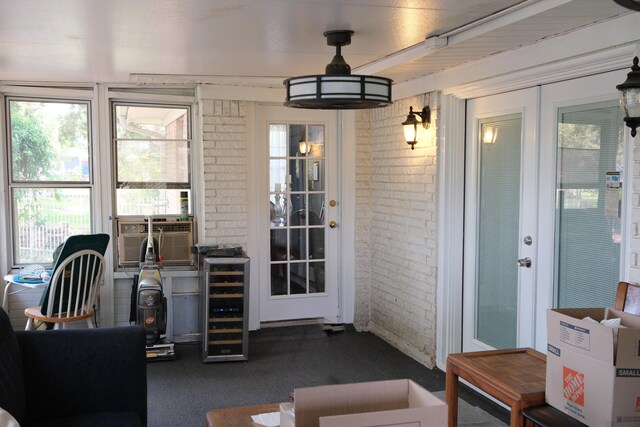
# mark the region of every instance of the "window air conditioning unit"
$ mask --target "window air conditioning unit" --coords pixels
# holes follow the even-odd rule
[[[155,250],[159,252],[163,265],[192,265],[193,257],[191,249],[193,245],[193,221],[161,221],[155,218],[152,222],[153,230],[153,237],[157,240],[160,247]],[[122,267],[133,266],[137,267],[140,263],[141,245],[148,234],[148,223],[144,221],[118,221],[117,226],[118,254],[118,265]]]

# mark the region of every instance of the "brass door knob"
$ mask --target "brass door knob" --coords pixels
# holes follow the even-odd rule
[[[329,222],[329,227],[333,229],[337,227],[337,222],[333,220]]]

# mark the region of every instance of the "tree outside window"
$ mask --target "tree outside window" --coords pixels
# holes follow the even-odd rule
[[[89,118],[90,106],[88,102],[41,100],[9,98],[7,102],[10,158],[10,177],[11,211],[13,231],[13,255],[15,264],[41,263],[48,264],[53,262],[52,257],[54,249],[70,235],[91,233],[90,212],[92,180],[91,175]]]

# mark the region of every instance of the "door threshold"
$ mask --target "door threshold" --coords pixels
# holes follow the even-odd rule
[[[306,319],[297,319],[278,321],[260,322],[260,328],[272,328],[294,326],[324,324],[324,318],[308,318]]]

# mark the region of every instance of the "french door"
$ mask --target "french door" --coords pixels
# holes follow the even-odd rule
[[[537,177],[536,122],[538,89],[534,88],[469,101],[467,109],[467,137],[465,199],[465,230],[464,255],[463,350],[470,351],[492,348],[506,348],[531,345],[533,338],[533,307],[530,303],[534,299],[535,267],[526,263],[535,258],[536,242],[536,212]]]
[[[541,327],[536,330],[536,343],[539,349],[546,349],[546,307],[612,307],[618,281],[627,277],[630,233],[627,229],[632,188],[630,182],[633,171],[629,131],[624,125],[615,86],[626,78],[626,71],[622,70],[581,79],[544,86],[541,95],[540,129],[542,137],[552,143],[540,145],[541,158],[546,160],[540,164],[540,176],[554,179],[541,179],[539,206],[542,213],[539,229],[541,249],[538,256],[538,304],[536,318]]]
[[[281,107],[264,107],[260,109],[261,146],[264,151],[261,157],[266,165],[259,193],[266,209],[262,209],[261,228],[264,274],[261,279],[260,318],[261,322],[297,319],[322,318],[334,323],[338,317],[338,233],[339,205],[337,197],[336,150],[336,113],[298,110]]]
[[[614,82],[625,79],[619,72],[600,75],[468,101],[465,200],[464,291],[463,351],[530,346],[546,351],[546,309],[553,307],[585,307],[612,306],[616,283],[624,273],[625,232],[624,227],[626,199],[624,181],[629,156],[625,155],[624,125],[619,110]]]

